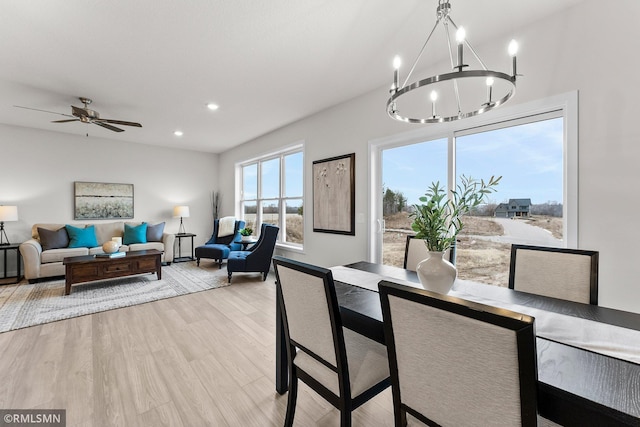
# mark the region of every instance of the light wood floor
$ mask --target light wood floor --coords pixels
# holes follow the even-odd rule
[[[253,280],[242,280],[227,287],[42,325],[0,334],[0,409],[66,408],[68,427],[93,426],[240,426],[282,426],[286,407],[286,395],[278,396],[274,387],[275,345],[275,285],[271,276],[263,283],[256,274]],[[297,426],[339,426],[339,412],[301,383],[295,422]],[[356,410],[353,416],[353,426],[393,426],[391,394],[388,390]]]

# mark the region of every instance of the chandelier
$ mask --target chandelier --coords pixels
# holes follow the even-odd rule
[[[471,117],[491,110],[507,102],[515,93],[517,71],[516,64],[517,42],[513,39],[508,46],[508,52],[512,59],[511,74],[489,70],[466,38],[465,28],[456,26],[450,15],[451,7],[449,0],[439,0],[436,13],[437,17],[435,24],[412,66],[402,85],[400,85],[400,59],[397,55],[393,60],[394,72],[393,84],[390,91],[391,95],[387,102],[387,112],[391,118],[408,123],[436,123],[447,122]],[[408,83],[429,42],[441,23],[444,30],[452,71],[422,79],[409,84]],[[478,69],[470,69],[468,64],[465,64],[465,48],[470,52],[479,65]],[[457,48],[453,48],[450,26],[456,30],[455,37]]]

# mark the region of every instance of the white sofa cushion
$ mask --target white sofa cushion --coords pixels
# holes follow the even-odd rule
[[[89,248],[72,248],[52,249],[41,252],[41,263],[44,264],[58,262],[62,262],[65,257],[69,257],[87,255],[89,254]]]
[[[164,251],[164,244],[161,242],[149,242],[145,243],[140,243],[132,244],[128,245],[128,250],[131,251],[147,250],[154,249],[161,251]]]

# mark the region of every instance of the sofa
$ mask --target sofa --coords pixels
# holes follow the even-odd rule
[[[31,283],[47,278],[65,276],[65,266],[61,263],[65,257],[79,256],[103,253],[102,245],[114,237],[123,238],[123,244],[119,247],[120,252],[155,249],[163,252],[162,262],[169,265],[174,259],[174,246],[175,234],[164,233],[164,223],[152,224],[119,221],[118,222],[100,222],[92,224],[53,224],[41,223],[32,225],[32,238],[21,244],[19,248],[24,264],[24,276]],[[93,227],[93,233],[89,230]]]

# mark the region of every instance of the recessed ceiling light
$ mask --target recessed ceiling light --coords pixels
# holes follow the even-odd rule
[[[177,131],[174,131],[174,135],[177,136],[183,136],[183,132],[179,130],[175,130]]]
[[[216,104],[212,103],[208,103],[207,106],[207,108],[213,111],[217,110],[220,107]]]

